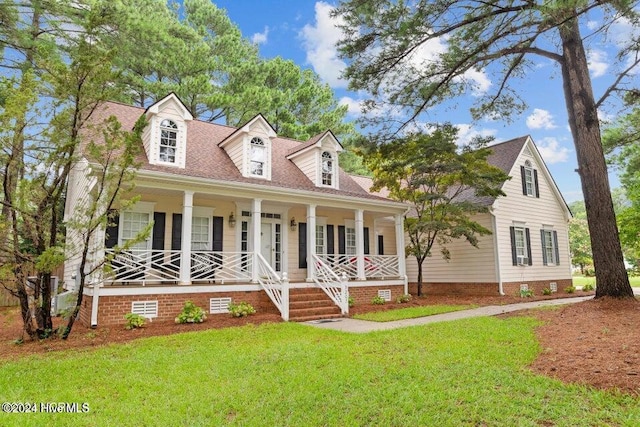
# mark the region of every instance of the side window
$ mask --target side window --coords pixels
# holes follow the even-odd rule
[[[160,162],[175,163],[176,161],[177,138],[178,130],[177,124],[168,119],[163,119],[160,124],[160,134],[159,157]]]
[[[531,161],[526,160],[524,166],[521,166],[521,171],[522,187],[523,195],[539,198],[539,192],[538,177],[537,170],[533,168]]]
[[[512,255],[512,262],[514,266],[521,265],[532,265],[530,234],[529,229],[522,226],[510,226],[510,232]]]

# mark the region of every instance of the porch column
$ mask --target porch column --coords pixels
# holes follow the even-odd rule
[[[191,234],[192,226],[193,204],[194,191],[184,191],[183,202],[181,241],[181,253],[180,276],[180,285],[187,285],[191,284]]]
[[[307,275],[306,282],[313,282],[316,275],[315,270],[315,264],[312,256],[316,254],[316,205],[307,205],[307,219],[306,217],[307,225]]]
[[[259,276],[258,259],[261,248],[261,205],[262,199],[253,199],[251,212],[252,236],[252,248],[253,252],[252,273],[252,282],[257,284]]]
[[[355,211],[355,227],[356,249],[356,256],[357,276],[356,280],[366,280],[365,270],[364,255],[364,227],[363,210],[359,209]]]
[[[404,280],[404,294],[408,294],[408,283],[406,273],[406,265],[405,244],[404,221],[404,217],[401,213],[394,216],[395,222],[396,249],[398,260],[398,267],[399,277]]]

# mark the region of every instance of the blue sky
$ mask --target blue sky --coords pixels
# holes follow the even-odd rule
[[[258,45],[262,56],[268,58],[279,56],[294,61],[303,68],[311,68],[334,89],[337,98],[342,103],[349,105],[349,120],[355,120],[359,115],[359,103],[366,95],[347,91],[347,82],[340,79],[340,71],[345,65],[337,56],[333,43],[341,37],[328,15],[334,2],[310,0],[212,0],[218,7],[226,9],[229,17],[241,30],[244,36]],[[460,135],[463,139],[477,134],[494,136],[498,142],[526,135],[531,135],[567,202],[582,199],[582,193],[579,177],[575,171],[577,167],[576,156],[568,124],[559,67],[549,60],[540,58],[531,74],[519,82],[519,91],[529,106],[528,110],[508,123],[497,121],[481,121],[473,124],[467,110],[473,94],[457,102],[455,107],[430,112],[430,118],[441,122],[450,121],[461,129]],[[595,94],[597,99],[612,82],[615,75],[615,54],[617,41],[629,36],[629,27],[623,22],[615,28],[610,39],[604,41],[595,37],[589,37],[587,46]],[[490,73],[480,73],[475,77],[478,90],[492,86]],[[584,21],[584,33],[597,26],[599,17],[595,12]],[[610,120],[615,117],[615,109],[599,111],[601,118]],[[613,172],[610,177],[612,187],[620,186],[617,178]]]

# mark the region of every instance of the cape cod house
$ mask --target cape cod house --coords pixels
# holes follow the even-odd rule
[[[153,230],[149,238],[114,256],[108,269],[93,276],[85,291],[80,321],[91,326],[122,323],[124,314],[132,312],[163,320],[173,319],[180,311],[185,301],[190,300],[211,313],[225,313],[229,303],[248,302],[262,310],[277,310],[285,320],[306,319],[345,314],[348,310],[347,295],[358,301],[369,301],[378,293],[389,300],[407,292],[404,249],[403,218],[408,206],[368,193],[339,167],[340,144],[330,130],[304,142],[279,137],[262,115],[258,115],[241,127],[236,128],[195,120],[175,94],[170,94],[145,110],[117,103],[106,103],[97,112],[96,121],[115,115],[125,129],[131,129],[141,115],[145,114],[149,123],[143,133],[143,151],[136,179],[136,191],[141,198],[133,207],[119,211],[116,219],[96,240],[93,255],[101,260],[152,222]],[[71,175],[65,210],[65,218],[73,216],[84,197],[92,191],[91,162],[81,158]],[[78,254],[68,251],[64,276],[65,288],[73,290],[79,262]]]
[[[561,291],[572,283],[568,233],[568,223],[571,213],[531,137],[525,136],[491,146],[492,152],[488,159],[489,163],[501,169],[511,177],[501,187],[507,197],[475,199],[489,207],[489,213],[477,215],[475,220],[491,231],[491,235],[480,237],[478,249],[463,240],[453,241],[447,247],[451,256],[449,262],[440,256],[440,248],[434,247],[432,254],[423,265],[423,291],[427,294],[517,295],[521,290],[530,290],[539,296],[545,287],[554,292]],[[406,259],[409,282],[415,284],[418,273],[416,259],[410,256]],[[364,188],[369,188],[371,182],[361,177],[360,181]],[[415,294],[416,288],[413,284],[409,289]]]

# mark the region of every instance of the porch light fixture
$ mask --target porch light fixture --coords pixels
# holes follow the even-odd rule
[[[231,212],[228,221],[229,226],[232,228],[234,228],[236,224],[236,220],[233,212]]]
[[[291,221],[290,222],[290,230],[292,231],[296,231],[297,225],[295,218],[296,217],[292,217]]]

